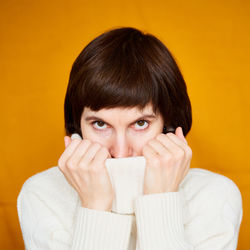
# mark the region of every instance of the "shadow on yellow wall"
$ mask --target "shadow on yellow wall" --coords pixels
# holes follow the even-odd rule
[[[120,26],[132,26],[156,35],[164,42],[173,53],[184,75],[193,109],[193,125],[187,139],[193,151],[192,167],[205,168],[231,178],[238,186],[242,192],[244,216],[240,232],[238,249],[243,250],[250,245],[248,227],[250,218],[247,212],[250,208],[250,176],[248,152],[250,148],[248,127],[249,121],[249,96],[250,88],[247,72],[249,71],[250,41],[249,27],[250,21],[250,5],[248,1],[210,1],[202,5],[200,1],[140,1],[98,1],[93,2],[71,1],[45,1],[4,1],[0,10],[1,36],[0,42],[1,56],[1,128],[2,134],[0,180],[1,193],[0,221],[1,249],[24,249],[16,211],[16,199],[23,183],[29,176],[56,165],[59,158],[64,149],[63,140],[64,133],[63,114],[63,105],[70,69],[73,61],[85,45],[96,36],[108,29]]]

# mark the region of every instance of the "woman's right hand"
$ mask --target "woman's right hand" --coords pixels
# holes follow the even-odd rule
[[[100,144],[92,142],[86,139],[83,140],[79,139],[72,139],[68,136],[65,136],[64,140],[65,142],[65,150],[58,160],[58,164],[59,168],[62,172],[69,183],[78,193],[82,203],[82,206],[91,209],[109,211],[111,211],[113,198],[114,198],[114,191],[106,168],[104,164],[105,161],[110,155],[107,148],[100,145]]]

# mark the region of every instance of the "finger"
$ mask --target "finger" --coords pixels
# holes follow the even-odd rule
[[[148,162],[150,166],[159,167],[160,165],[160,161],[159,156],[155,151],[150,145],[146,144],[143,148],[143,156],[145,157],[147,162]]]
[[[155,152],[162,156],[162,155],[166,155],[166,153],[170,153],[170,152],[159,140],[153,139],[155,140],[151,140],[148,142],[148,146],[149,145],[153,148]]]
[[[87,151],[88,149],[91,145],[91,144],[90,140],[84,139],[86,140],[81,140],[81,144],[80,142],[70,157],[69,160],[73,166],[74,165],[77,166],[80,161]],[[75,139],[73,140],[77,140],[79,139]]]
[[[72,154],[77,146],[80,144],[81,140],[77,139],[75,139],[70,142],[70,143],[66,148],[63,153],[60,157],[58,161],[58,164],[59,168],[64,168],[65,164],[65,163],[69,158]]]
[[[173,154],[174,154],[178,151],[181,150],[183,151],[184,149],[179,145],[174,142],[176,141],[171,140],[167,135],[167,134],[159,134],[156,138],[165,148]],[[168,133],[170,134],[174,135],[172,133]]]
[[[172,133],[167,133],[166,136],[172,141],[176,144],[182,147],[183,148],[184,148],[188,145],[186,141],[184,141],[176,135]]]
[[[190,168],[190,161],[188,161],[188,163],[183,175],[183,178],[187,175]]]
[[[186,155],[188,156],[186,157],[192,157],[192,150],[187,143],[183,142],[180,138],[175,135],[171,133],[168,133],[167,136],[178,145],[183,148],[183,151],[184,149]]]
[[[182,127],[177,127],[176,132],[175,130],[175,135],[179,138],[186,144],[187,144],[187,142],[184,136],[183,132]]]
[[[69,136],[65,136],[64,138],[65,148],[67,148],[67,147],[70,143],[71,142],[71,138]]]
[[[97,152],[101,147],[102,146],[98,143],[92,143],[88,149],[85,153],[80,160],[78,164],[79,164],[80,167],[87,167],[89,166],[91,162],[94,158]]]
[[[92,165],[98,168],[99,167],[103,167],[105,160],[110,157],[110,154],[107,148],[105,147],[101,147],[97,152],[92,162]]]

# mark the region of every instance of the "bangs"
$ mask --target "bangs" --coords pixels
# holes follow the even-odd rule
[[[116,40],[115,42],[111,40],[107,45],[106,50],[96,51],[97,56],[86,59],[85,66],[78,81],[82,89],[76,90],[79,107],[88,107],[95,111],[97,111],[103,108],[124,107],[137,107],[143,109],[147,104],[151,103],[153,107],[153,111],[156,113],[157,109],[162,103],[161,97],[165,92],[165,99],[166,97],[166,88],[165,84],[161,79],[163,78],[158,69],[156,56],[152,57],[155,53],[151,53],[152,49],[149,45],[147,38],[142,39],[142,37],[132,36],[131,39],[127,39],[123,41]],[[100,48],[94,48],[97,50]]]
[[[153,83],[153,80],[149,73],[146,69],[137,69],[133,68],[133,70],[128,68],[126,69],[119,70],[120,73],[110,72],[104,72],[102,70],[102,75],[95,72],[92,74],[96,76],[91,78],[92,81],[86,81],[82,86],[81,92],[79,96],[81,104],[79,105],[88,107],[95,111],[97,111],[103,108],[126,107],[137,107],[143,109],[148,103],[152,103],[154,111],[155,113],[158,106],[158,100],[159,92],[158,85]],[[115,69],[112,66],[108,69]],[[104,77],[103,73],[106,73]]]

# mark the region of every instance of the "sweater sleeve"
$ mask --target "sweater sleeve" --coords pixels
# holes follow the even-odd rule
[[[238,188],[229,178],[227,181],[214,182],[209,188],[205,188],[202,192],[197,192],[204,198],[193,202],[193,207],[192,216],[191,220],[185,226],[183,220],[183,208],[181,199],[183,199],[180,192],[173,192],[160,194],[144,195],[137,198],[135,202],[135,208],[138,240],[137,245],[137,250],[169,250],[189,250],[193,249],[198,250],[235,250],[237,245],[239,230],[242,219],[242,201],[241,194]],[[192,197],[193,201],[196,198]]]
[[[195,249],[188,242],[185,236],[183,221],[182,216],[182,209],[180,196],[180,192],[168,192],[170,193],[157,194],[145,195],[138,197],[135,201],[135,210],[137,229],[138,244],[137,249],[142,250],[157,250],[161,249],[168,250],[175,250],[186,249],[184,250]]]
[[[110,212],[94,210],[82,207],[77,207],[72,228],[67,228],[63,220],[58,216],[57,211],[44,202],[38,195],[23,187],[18,197],[17,203],[17,207],[20,224],[26,249],[30,249],[35,250],[39,249],[68,250],[101,250],[123,250],[127,248],[131,231],[132,217],[128,215],[117,214]]]

